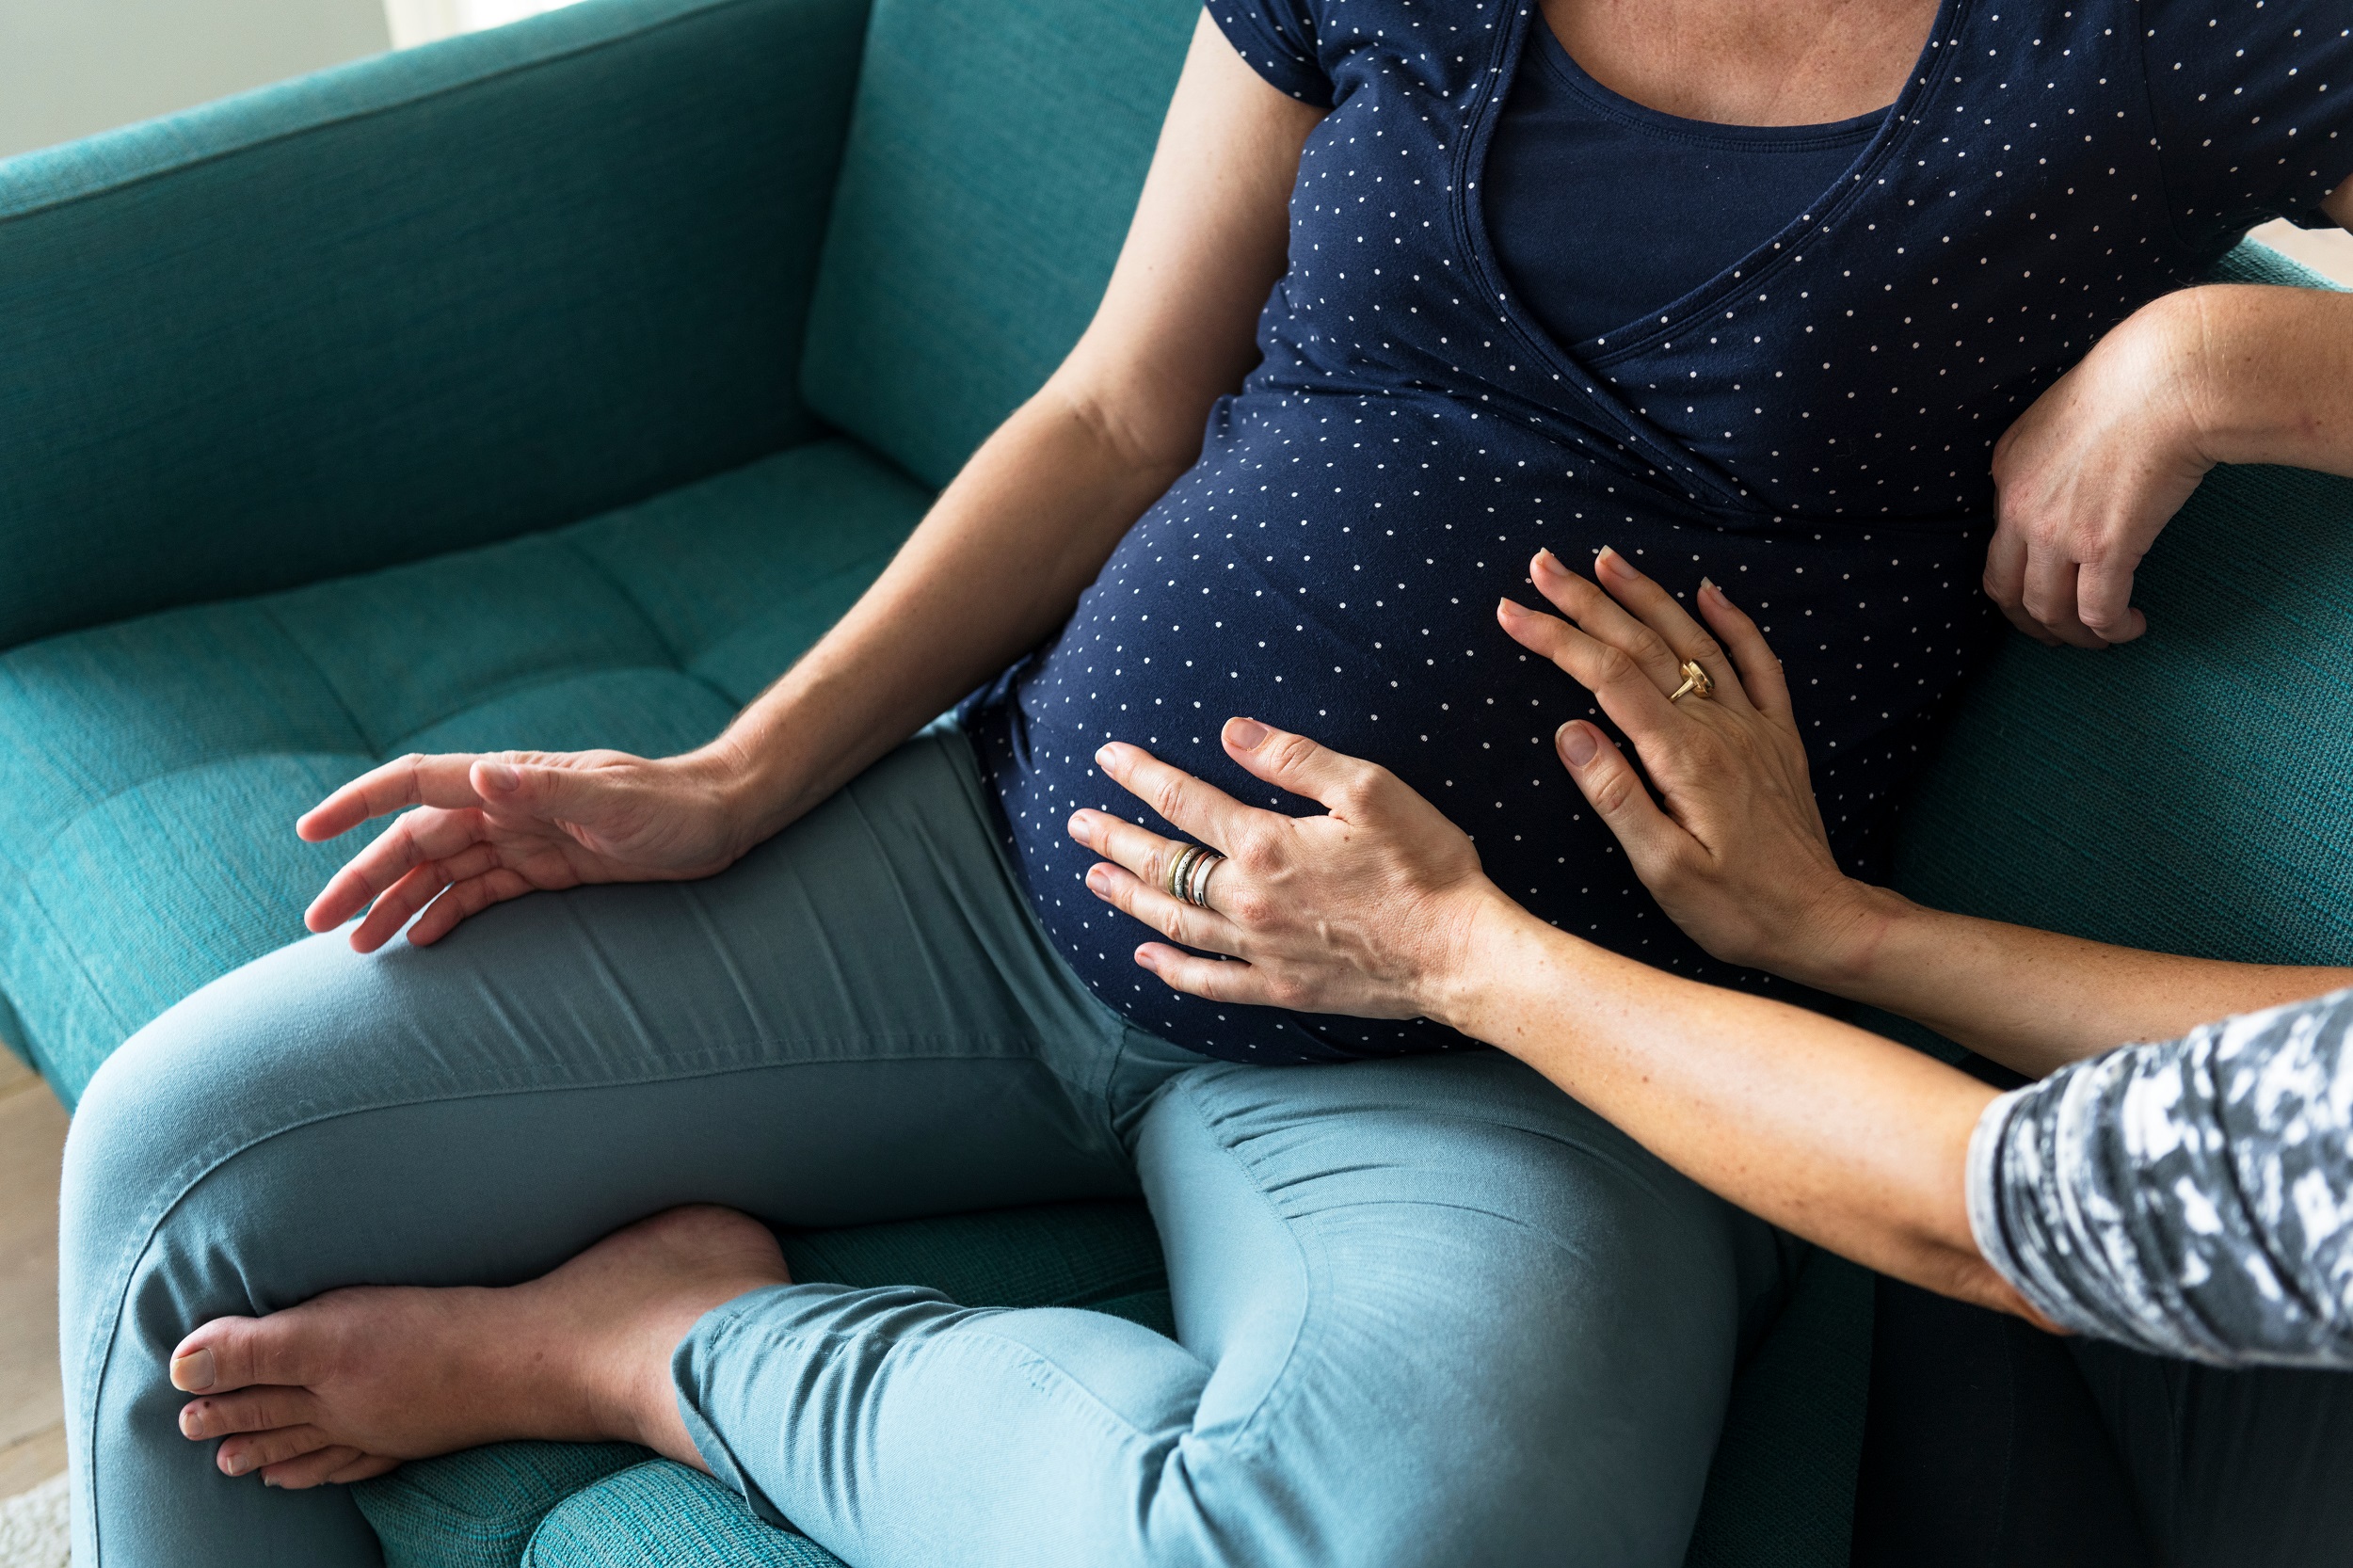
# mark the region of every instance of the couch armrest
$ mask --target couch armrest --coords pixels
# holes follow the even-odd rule
[[[792,443],[811,428],[793,388],[808,300],[857,68],[866,0],[592,0],[529,23],[346,66],[142,125],[0,163],[0,647],[179,603],[273,589],[550,526],[614,506]]]

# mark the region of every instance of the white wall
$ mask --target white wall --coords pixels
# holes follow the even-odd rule
[[[195,104],[216,97],[385,49],[390,41],[383,0],[0,0],[0,157]]]

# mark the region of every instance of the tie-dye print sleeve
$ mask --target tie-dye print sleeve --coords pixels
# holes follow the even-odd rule
[[[2039,1310],[2061,1327],[2156,1353],[2220,1364],[2353,1368],[2353,1059],[2345,1045],[2353,1021],[2353,990],[2205,1025],[2179,1041],[2119,1048],[1995,1100],[1979,1122],[1969,1149],[1968,1195],[1972,1229],[1986,1258]]]

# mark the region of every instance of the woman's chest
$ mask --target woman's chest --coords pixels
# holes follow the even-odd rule
[[[2135,39],[2104,10],[1989,9],[1990,0],[1951,0],[1881,135],[1776,233],[1706,282],[1582,344],[1554,342],[1499,270],[1490,235],[1513,215],[1489,210],[1482,194],[1484,157],[1532,18],[1516,4],[1430,9],[1401,0],[1356,0],[1330,9],[1318,47],[1335,84],[1335,107],[1305,148],[1292,201],[1290,267],[1264,320],[1257,392],[1413,387],[1522,422],[1715,510],[1747,515],[1924,519],[1965,517],[1990,505],[1989,451],[2009,421],[2119,320],[2205,263],[2175,240],[2166,220]]]

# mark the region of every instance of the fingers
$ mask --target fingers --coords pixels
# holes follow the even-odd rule
[[[1241,947],[1240,931],[1225,918],[1182,902],[1145,883],[1123,867],[1101,862],[1089,870],[1086,886],[1100,899],[1187,947],[1236,954]]]
[[[1590,804],[1625,847],[1629,862],[1647,884],[1665,867],[1669,857],[1685,852],[1697,841],[1660,808],[1621,750],[1596,726],[1574,720],[1557,731],[1556,745],[1562,761]]]
[[[1605,546],[1595,558],[1595,579],[1673,650],[1676,668],[1669,691],[1682,684],[1681,665],[1684,661],[1697,662],[1715,683],[1713,700],[1747,703],[1737,670],[1717,639],[1686,611],[1668,590],[1642,573],[1615,550]],[[1566,575],[1556,560],[1551,565]]]
[[[2081,622],[2077,595],[2078,564],[2072,558],[2051,552],[2031,552],[2025,568],[2024,609],[2050,635],[2065,645],[2091,648],[2105,647],[2105,641]]]
[[[296,821],[296,833],[312,843],[329,840],[369,819],[421,806],[465,808],[482,803],[469,777],[473,760],[472,754],[409,755],[380,765],[344,785]]]
[[[1112,742],[1096,751],[1096,760],[1107,775],[1167,821],[1207,845],[1230,853],[1242,835],[1261,819],[1273,819],[1274,814],[1243,806],[1223,792],[1128,744]]]
[[[1221,736],[1228,755],[1253,775],[1292,793],[1315,800],[1344,820],[1365,808],[1387,785],[1397,782],[1386,770],[1364,760],[1332,750],[1305,736],[1274,728],[1254,718],[1229,718]]]
[[[1173,988],[1208,1000],[1245,1005],[1275,1005],[1261,972],[1250,964],[1233,959],[1213,959],[1196,956],[1160,943],[1146,943],[1136,950],[1136,962]]]
[[[1507,600],[1498,603],[1497,619],[1509,635],[1528,648],[1546,658],[1593,694],[1606,713],[1641,745],[1647,738],[1664,733],[1677,719],[1673,705],[1655,679],[1629,653],[1554,616],[1531,612]]]
[[[2107,645],[2137,639],[2147,628],[2144,614],[2131,605],[2131,593],[2138,560],[2124,562],[2083,562],[2076,580],[2077,614],[2085,627]]]
[[[1783,666],[1753,619],[1731,601],[1721,588],[1704,578],[1698,597],[1702,611],[1725,646],[1739,674],[1739,685],[1752,704],[1761,712],[1780,720],[1793,720],[1793,706]]]
[[[426,808],[407,813],[344,865],[329,881],[305,913],[306,927],[314,932],[329,931],[351,918],[423,865],[458,854],[481,839],[485,826],[481,811]]]
[[[488,843],[476,843],[455,856],[416,866],[376,900],[351,937],[351,946],[360,952],[375,952],[400,931],[409,919],[453,884],[474,878],[499,866],[498,849]]]
[[[1648,679],[1661,693],[1673,691],[1681,681],[1681,657],[1660,634],[1594,583],[1570,569],[1546,549],[1530,560],[1529,578],[1542,594],[1590,636],[1626,654],[1642,669]]]
[[[516,871],[501,865],[482,874],[455,883],[440,893],[408,930],[408,941],[415,947],[430,946],[464,920],[496,904],[518,898],[536,889],[533,884]]]

